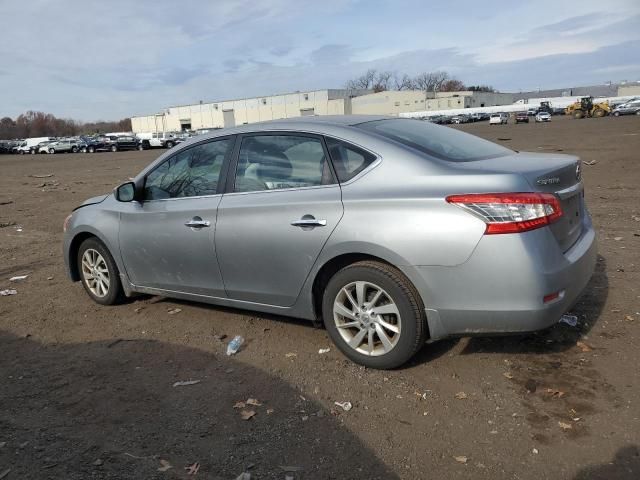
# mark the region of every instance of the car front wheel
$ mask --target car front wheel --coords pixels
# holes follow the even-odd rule
[[[349,358],[355,362],[371,368],[388,369],[397,367],[408,361],[425,343],[427,336],[427,326],[423,303],[414,286],[400,271],[386,264],[372,261],[363,261],[348,266],[339,271],[330,279],[324,292],[322,310],[325,327],[336,346]]]
[[[77,260],[78,268],[83,285],[86,291],[93,300],[98,303],[104,305],[113,305],[121,302],[123,298],[123,292],[117,267],[113,258],[104,244],[96,238],[89,238],[82,243],[78,251]]]

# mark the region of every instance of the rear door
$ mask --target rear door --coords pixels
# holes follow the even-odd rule
[[[222,168],[232,149],[232,136],[199,144],[179,151],[160,164],[148,174],[145,180],[143,201],[123,204],[119,236],[121,253],[127,273],[135,285],[172,291],[218,297],[224,297],[225,293],[214,244],[217,211],[223,188],[220,182]]]
[[[228,177],[227,190],[219,206],[215,242],[227,294],[231,299],[281,306],[293,305],[313,265],[330,235],[340,220],[343,212],[340,188],[334,177],[322,137],[297,133],[245,134],[239,139],[235,161],[231,165]]]

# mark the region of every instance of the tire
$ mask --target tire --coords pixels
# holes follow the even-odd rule
[[[75,146],[74,145],[71,149],[71,153],[76,153],[78,152],[78,148]]]
[[[116,152],[118,151],[118,147],[116,145],[112,145],[110,150],[115,153]]]
[[[584,117],[584,113],[582,110],[578,109],[573,112],[573,117],[576,119],[580,119]]]
[[[167,141],[165,144],[165,145],[167,149],[171,149],[174,145],[175,144],[171,141]]]
[[[144,147],[142,143],[140,143],[137,147],[137,148],[139,151],[143,151],[144,149]]]
[[[54,148],[50,148],[48,151],[49,154],[55,154],[56,152]]]
[[[405,363],[424,345],[428,335],[424,306],[418,292],[408,279],[397,269],[386,264],[373,261],[362,261],[350,265],[337,272],[329,281],[323,294],[322,308],[324,324],[330,337],[343,354],[356,363],[372,368],[381,369],[393,369]],[[365,302],[378,298],[372,308],[369,304],[363,309],[354,306],[346,292],[357,302],[358,285],[362,287],[362,296]],[[374,310],[384,308],[396,311],[376,315]],[[349,341],[358,342],[355,347],[349,346]],[[343,327],[349,323],[354,323],[352,327]],[[386,336],[386,346],[382,340]],[[343,316],[340,312],[344,312],[348,315]],[[382,331],[383,337],[377,332]]]
[[[78,251],[77,258],[78,271],[82,284],[90,298],[97,303],[104,305],[114,305],[120,303],[124,300],[124,296],[117,266],[106,246],[99,239],[92,237],[82,242]],[[91,270],[91,259],[95,260],[94,265],[96,269]],[[101,272],[96,274],[97,270]]]
[[[640,116],[640,110],[636,111],[635,115],[636,115]]]
[[[25,154],[24,153],[24,151],[20,150],[17,152],[21,155]]]
[[[90,153],[95,153],[95,148],[94,146],[90,146],[87,148],[87,152]]]
[[[606,114],[605,110],[598,108],[593,113],[593,117],[600,118],[605,116]]]
[[[619,117],[620,116],[620,112],[614,112],[613,114],[615,117]]]

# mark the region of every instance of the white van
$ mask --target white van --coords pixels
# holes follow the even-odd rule
[[[507,124],[509,116],[505,113],[495,113],[490,115],[489,123],[490,125],[497,124]]]
[[[28,138],[24,140],[16,150],[16,153],[20,154],[31,153],[36,147],[39,143],[52,140],[50,137],[35,137],[33,138]]]

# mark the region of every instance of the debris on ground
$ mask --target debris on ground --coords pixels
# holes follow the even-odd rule
[[[50,280],[49,281],[54,279],[54,277],[53,276],[50,276],[46,278],[48,279],[46,280]]]
[[[162,459],[159,460],[161,465],[162,466],[158,467],[157,471],[162,472],[164,472],[174,467],[166,460]]]
[[[415,392],[414,390],[414,394],[422,400],[427,400],[428,395],[431,393],[431,390],[427,390],[424,392],[420,392],[416,390]]]
[[[560,323],[564,323],[572,327],[576,326],[578,322],[578,317],[574,315],[569,314],[565,314],[564,316],[563,314],[560,320]]]
[[[559,421],[558,424],[560,428],[564,430],[568,430],[573,428],[572,425],[561,421]]]
[[[173,315],[181,312],[183,310],[179,308],[172,308],[174,309],[170,309],[166,312],[170,315]]]
[[[251,478],[251,474],[248,472],[243,472],[238,477],[237,476],[235,480],[250,480]]]
[[[623,237],[617,236],[619,237],[615,237],[613,238],[614,240],[615,241],[619,241],[623,240]]]
[[[526,381],[524,386],[529,393],[535,393],[538,385],[536,381],[532,379],[530,379]]]
[[[54,176],[54,174],[52,173],[50,174],[39,174],[29,175],[30,177],[35,178],[49,178]]]
[[[3,228],[12,226],[16,225],[16,222],[11,221],[9,222],[0,222],[0,228]]]
[[[258,400],[253,398],[249,398],[246,402],[247,405],[257,406],[261,406],[263,404],[258,401]]]
[[[0,290],[0,296],[4,296],[15,295],[17,294],[17,290],[13,289],[6,289],[4,290]]]
[[[167,298],[160,296],[156,296],[152,298],[151,298],[148,303],[151,304],[153,304],[161,302],[165,300]]]
[[[198,473],[200,466],[201,465],[197,462],[191,465],[184,467],[184,469],[187,473],[187,475],[195,475]]]
[[[269,415],[273,413],[274,413],[274,409],[270,408],[266,410],[266,414]]]
[[[455,398],[460,400],[463,399],[467,399],[468,397],[468,395],[464,392],[459,392],[455,394]]]
[[[584,353],[592,351],[592,347],[591,347],[584,342],[580,341],[578,341],[577,343],[576,341],[576,346]]]
[[[27,274],[23,275],[16,276],[9,278],[9,281],[14,282],[18,282],[26,279],[29,275]]]
[[[9,468],[5,470],[1,472],[0,473],[0,480],[4,478],[11,472],[11,468]]]
[[[597,160],[594,160],[590,161],[583,161],[583,164],[590,166],[597,164]]]
[[[562,398],[565,394],[565,392],[557,389],[547,388],[545,391],[546,394],[554,398]]]
[[[221,341],[228,337],[227,336],[226,334],[216,334],[215,336],[214,334],[214,339]]]
[[[505,372],[502,374],[505,378],[509,379],[513,379],[514,377],[515,376],[511,373],[509,372]]]
[[[244,338],[239,335],[237,335],[229,342],[226,353],[229,356],[236,354],[240,349],[244,342]]]
[[[285,354],[285,357],[288,358],[297,357],[297,353],[293,352],[289,352]]]
[[[318,353],[321,354],[329,353],[331,349],[329,348],[325,348],[323,349],[319,349]]]
[[[334,402],[335,405],[341,408],[345,411],[348,411],[352,409],[352,403],[347,401],[341,402],[335,401],[337,402]]]
[[[242,420],[249,420],[255,416],[256,414],[257,413],[253,410],[242,410],[240,413]]]
[[[234,409],[245,408],[246,404],[244,401],[237,401],[233,406]]]
[[[102,466],[104,463],[105,462],[101,459],[96,459],[93,463],[94,466]]]
[[[466,456],[454,456],[454,459],[458,462],[464,464],[466,464],[468,460],[468,457]]]
[[[188,386],[198,384],[202,381],[200,380],[189,380],[187,381],[178,381],[173,384],[173,387],[186,386]]]
[[[626,315],[625,318],[626,321],[634,321],[634,320],[633,316],[629,315]]]
[[[137,307],[134,309],[134,313],[136,313],[136,314],[143,310],[145,308],[143,307]]]
[[[532,453],[537,455],[539,452],[537,448],[533,448],[532,451]]]
[[[0,201],[0,205],[8,205],[14,203],[13,200],[8,200],[4,201]]]

